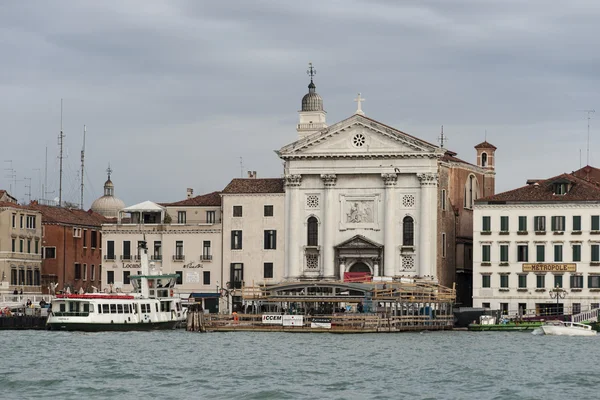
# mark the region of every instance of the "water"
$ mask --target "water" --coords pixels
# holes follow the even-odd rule
[[[179,331],[116,333],[79,333],[36,331],[0,331],[2,350],[0,357],[0,399],[100,399],[113,398],[121,400],[150,398],[169,399],[497,399],[596,399],[596,389],[600,383],[597,364],[600,359],[600,337],[552,337],[513,332],[440,332],[351,335],[268,333],[191,333]]]

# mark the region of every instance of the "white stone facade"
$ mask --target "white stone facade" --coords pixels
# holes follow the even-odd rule
[[[600,304],[600,262],[598,251],[600,244],[600,231],[597,226],[592,229],[592,218],[600,218],[600,202],[577,202],[571,203],[557,202],[553,204],[476,204],[474,210],[473,263],[473,307],[485,307],[502,310],[512,315],[521,312],[525,314],[543,314],[545,309],[553,309],[558,300],[549,296],[557,285],[564,290],[565,299],[558,299],[559,311],[568,313],[588,310]],[[508,219],[508,226],[501,226],[501,218]],[[539,217],[545,217],[545,226],[541,226]],[[489,218],[490,226],[484,226],[484,218]],[[523,254],[524,245],[527,249],[527,258]]]

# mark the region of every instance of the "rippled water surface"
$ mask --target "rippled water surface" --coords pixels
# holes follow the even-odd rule
[[[38,331],[0,331],[2,350],[0,361],[0,399],[139,399],[148,398],[171,399],[518,399],[595,399],[600,382],[600,337],[585,338],[536,336],[529,333],[475,332],[438,332],[354,335],[272,333],[191,333],[179,331],[116,333],[77,333]]]

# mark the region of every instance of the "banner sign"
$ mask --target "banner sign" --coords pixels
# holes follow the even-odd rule
[[[331,329],[331,318],[313,318],[311,322],[311,328],[318,328]]]
[[[303,316],[301,315],[283,315],[282,318],[282,325],[285,326],[298,326],[302,327],[303,325]]]
[[[525,272],[576,272],[577,268],[575,263],[559,263],[561,264],[553,263],[529,263],[522,265],[522,271]]]
[[[271,324],[282,325],[282,315],[271,315],[263,314],[262,317],[262,323],[265,324]]]

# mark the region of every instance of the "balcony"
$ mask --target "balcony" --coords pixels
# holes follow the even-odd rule
[[[200,260],[203,261],[212,261],[213,257],[212,255],[204,254],[200,256]]]
[[[151,258],[152,261],[162,261],[162,255],[158,254],[154,254],[156,255],[152,255]]]
[[[116,257],[114,254],[110,254],[108,255],[104,255],[103,259],[106,261],[113,261],[117,258]]]
[[[173,261],[183,262],[185,259],[185,255],[181,254],[177,254],[179,255],[173,255]]]
[[[120,260],[124,261],[128,261],[132,260],[132,255],[122,255],[121,257],[120,255]]]

